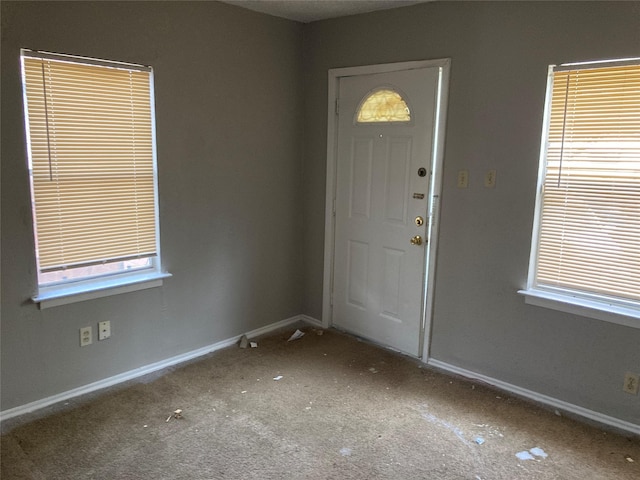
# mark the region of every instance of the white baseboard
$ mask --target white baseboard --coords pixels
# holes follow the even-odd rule
[[[325,327],[324,327],[322,322],[310,316],[306,315],[300,315],[300,319],[316,328],[327,328]]]
[[[241,334],[225,340],[157,362],[64,392],[0,412],[0,422],[25,414],[30,413],[54,404],[63,401],[134,379],[153,372],[188,361],[207,354],[235,344],[240,339]],[[436,368],[486,383],[519,396],[527,398],[621,430],[640,435],[640,426],[626,421],[597,412],[526,389],[434,359],[428,359],[427,364]],[[317,328],[323,328],[323,323],[312,317],[305,315],[299,315],[250,331],[245,334],[249,338],[260,336],[300,321],[307,323]]]
[[[28,413],[36,411],[59,402],[134,379],[147,374],[194,359],[237,343],[242,335],[238,335],[231,338],[188,352],[138,368],[64,392],[0,412],[0,422]],[[303,315],[298,315],[251,331],[244,334],[249,338],[261,336],[299,321],[303,321],[316,326],[322,324],[311,317]]]
[[[542,394],[481,374],[462,368],[431,358],[426,363],[431,366],[449,372],[460,375],[467,378],[480,381],[521,397],[524,397],[535,401],[576,415],[617,429],[632,433],[636,435],[640,435],[640,426],[632,423],[594,411]]]

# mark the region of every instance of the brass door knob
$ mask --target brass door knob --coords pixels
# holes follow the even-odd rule
[[[413,245],[422,245],[423,241],[421,236],[419,235],[417,235],[412,238],[411,237],[410,243]]]

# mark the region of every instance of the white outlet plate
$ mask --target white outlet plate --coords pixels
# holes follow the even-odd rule
[[[80,346],[83,347],[92,344],[92,327],[89,326],[87,327],[80,328]]]
[[[111,335],[110,321],[103,321],[98,323],[98,331],[99,335],[98,339],[99,341],[104,340],[110,337]]]
[[[457,183],[457,187],[460,188],[468,188],[469,171],[465,169],[466,170],[459,170],[458,172]]]
[[[640,377],[636,374],[630,372],[626,372],[624,378],[623,391],[630,394],[636,395],[638,394]]]

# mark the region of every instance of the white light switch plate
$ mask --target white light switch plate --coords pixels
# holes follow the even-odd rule
[[[466,170],[462,170],[458,171],[457,184],[457,188],[468,188],[469,171],[465,169]]]
[[[486,172],[485,177],[484,186],[487,188],[494,188],[496,185],[496,171],[495,169],[491,169]]]

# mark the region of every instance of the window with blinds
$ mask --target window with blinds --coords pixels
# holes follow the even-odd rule
[[[625,61],[551,67],[546,111],[547,115],[541,158],[541,175],[538,199],[529,288],[564,294],[612,305],[640,308],[640,60]]]
[[[23,50],[22,57],[26,126],[29,150],[35,240],[40,285],[78,280],[155,266],[158,253],[158,230],[153,118],[152,70],[148,67]]]

